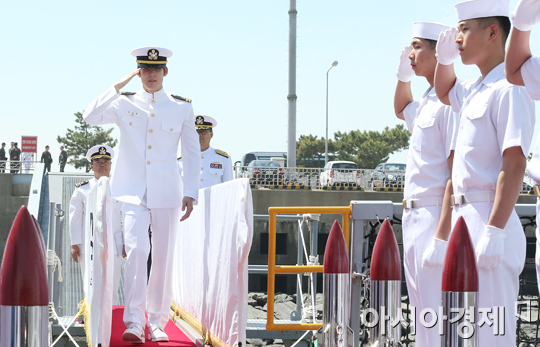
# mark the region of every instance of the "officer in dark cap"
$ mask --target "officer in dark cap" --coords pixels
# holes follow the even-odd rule
[[[5,162],[7,159],[5,149],[6,143],[4,142],[3,141],[0,150],[0,173],[4,173],[5,172],[6,162]]]
[[[41,159],[41,163],[45,163],[45,167],[48,173],[49,172],[51,171],[51,164],[53,161],[51,153],[49,151],[49,146],[47,145],[45,146],[45,150],[42,154]]]
[[[59,157],[60,172],[64,172],[64,169],[67,162],[67,152],[65,151],[63,146],[60,146],[60,152],[61,150]]]
[[[20,165],[21,155],[21,151],[18,147],[18,143],[14,141],[13,146],[13,147],[10,151],[10,172],[12,173],[16,173],[19,171]]]

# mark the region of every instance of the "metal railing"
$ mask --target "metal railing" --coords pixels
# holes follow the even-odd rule
[[[315,330],[321,327],[322,323],[315,323],[275,324],[274,319],[274,308],[275,278],[276,274],[322,273],[323,269],[323,265],[299,265],[293,266],[281,265],[276,265],[276,220],[278,214],[341,214],[343,217],[342,226],[343,224],[343,233],[348,247],[351,207],[270,207],[269,211],[268,272],[268,290],[267,313],[267,319],[266,330]]]
[[[388,188],[403,188],[404,176],[405,172],[402,170],[383,170],[361,169],[340,169],[306,168],[299,167],[293,168],[280,168],[235,166],[234,178],[248,178],[251,185],[263,188],[276,188],[276,186],[291,186],[297,189],[304,189],[298,187],[305,187],[305,189],[323,189],[342,188],[345,190],[372,190]]]
[[[41,163],[38,161],[16,161],[4,160],[0,160],[0,174],[5,173],[31,173],[35,170],[36,164]]]
[[[248,178],[253,188],[277,188],[300,189],[320,189],[382,191],[403,191],[405,174],[404,170],[347,169],[303,168],[305,167],[286,168],[252,167],[246,166],[234,166],[234,178]],[[525,174],[522,187],[521,194],[534,194],[533,189],[535,182]]]

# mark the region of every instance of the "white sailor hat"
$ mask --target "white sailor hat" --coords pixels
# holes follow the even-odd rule
[[[209,116],[205,115],[198,115],[196,116],[195,125],[196,129],[212,129],[212,128],[217,126],[217,121],[213,118]]]
[[[437,41],[440,33],[445,31],[450,28],[450,27],[440,23],[430,22],[413,22],[413,33],[412,37],[420,38]]]
[[[458,21],[464,21],[464,20],[480,18],[501,16],[508,17],[510,16],[509,5],[509,0],[471,0],[462,2],[455,5]]]
[[[157,69],[165,67],[167,62],[167,58],[171,58],[173,52],[168,49],[162,47],[150,46],[145,46],[147,47],[142,47],[132,50],[131,55],[136,57],[136,61],[139,68],[155,68]]]
[[[102,144],[94,146],[93,147],[89,149],[86,155],[86,159],[90,162],[94,159],[103,158],[111,159],[114,155],[114,150],[109,146],[107,145]]]

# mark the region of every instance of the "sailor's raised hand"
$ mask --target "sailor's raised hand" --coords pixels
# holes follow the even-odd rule
[[[136,76],[140,76],[140,68],[139,68],[134,71],[126,75],[119,80],[114,86],[116,90],[117,93],[119,93],[121,89],[125,87],[131,80],[132,78]]]
[[[443,65],[449,65],[453,63],[459,56],[459,47],[456,41],[459,31],[457,28],[453,27],[443,32],[440,33],[436,46],[436,56],[439,63]]]
[[[411,45],[407,45],[401,52],[400,61],[397,73],[397,77],[400,81],[405,82],[410,82],[412,78],[415,74],[413,68],[412,70],[410,55],[413,47]]]
[[[521,31],[530,31],[534,25],[540,23],[540,0],[520,0],[517,5],[515,10],[511,15],[512,23],[514,27]]]

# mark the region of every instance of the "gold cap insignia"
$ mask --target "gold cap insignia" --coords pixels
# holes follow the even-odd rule
[[[99,154],[104,155],[106,154],[106,148],[104,147],[100,147],[99,152]]]
[[[196,124],[201,125],[204,123],[204,118],[202,116],[198,116],[196,119]]]
[[[151,60],[157,60],[159,55],[159,51],[155,50],[156,49],[152,49],[148,51],[148,59]]]

